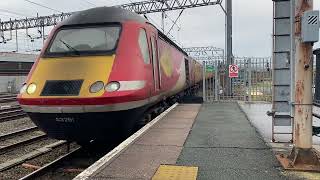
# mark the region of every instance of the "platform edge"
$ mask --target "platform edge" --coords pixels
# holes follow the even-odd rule
[[[153,126],[158,122],[172,110],[179,104],[177,103],[173,105],[158,116],[153,120],[147,124],[142,128],[128,138],[107,154],[101,158],[89,167],[74,178],[74,180],[85,180],[89,178],[94,175],[96,171],[104,166],[106,166],[109,164],[123,152],[132,144],[135,142]]]

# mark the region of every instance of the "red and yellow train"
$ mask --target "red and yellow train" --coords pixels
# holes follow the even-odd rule
[[[23,110],[27,112],[33,122],[51,137],[61,139],[83,142],[103,138],[107,136],[117,136],[129,132],[139,120],[141,116],[152,107],[158,106],[163,102],[167,102],[175,100],[198,85],[202,79],[202,66],[190,57],[179,47],[144,18],[130,11],[112,7],[99,7],[76,13],[55,27],[50,34],[38,58],[34,64],[22,89],[18,96],[18,100]]]

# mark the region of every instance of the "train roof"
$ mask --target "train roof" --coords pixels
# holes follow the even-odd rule
[[[35,54],[24,54],[20,53],[6,52],[0,52],[0,62],[35,62],[35,61],[37,57],[37,55]]]
[[[116,7],[96,7],[98,8],[94,8],[78,12],[75,13],[68,18],[64,21],[63,20],[62,25],[72,25],[91,24],[110,23],[130,21],[137,21],[143,23],[148,22],[148,20],[141,16],[133,12]]]
[[[73,14],[68,18],[64,21],[63,21],[61,25],[63,26],[74,25],[97,24],[108,23],[121,23],[127,21],[136,21],[142,23],[148,23],[152,25],[157,29],[156,27],[145,18],[131,11],[127,10],[117,7],[96,7],[98,8],[94,8],[82,11],[77,12]],[[158,31],[160,37],[161,37],[169,43],[176,47],[176,48],[187,56],[189,55],[181,48],[169,38],[159,30]]]

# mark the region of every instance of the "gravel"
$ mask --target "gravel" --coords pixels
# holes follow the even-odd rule
[[[82,172],[84,170],[94,163],[111,150],[116,146],[114,145],[113,145],[109,147],[100,147],[99,149],[87,150],[82,149],[79,153],[77,153],[76,157],[70,160],[63,162],[63,164],[56,169],[48,173],[47,173],[39,178],[37,179],[44,180],[49,180],[47,179],[54,180],[68,180],[72,179]]]
[[[14,159],[31,152],[46,145],[48,145],[57,141],[57,140],[46,138],[43,140],[41,140],[38,142],[23,146],[13,150],[6,152],[0,156],[0,163],[3,163],[9,160],[10,160]]]
[[[5,122],[0,123],[0,135],[2,135],[15,131],[24,129],[30,127],[35,126],[35,124],[27,117],[23,117],[25,118],[22,118]]]
[[[43,166],[53,161],[63,155],[67,153],[67,146],[65,145],[54,149],[50,152],[46,154],[39,156],[31,160],[24,162],[27,164],[33,165],[36,166]],[[0,174],[0,179],[18,179],[23,177],[33,172],[35,170],[33,169],[26,168],[21,165],[15,167],[1,173]],[[79,146],[74,143],[72,143],[70,147],[70,150],[72,150]]]
[[[13,106],[18,105],[18,102],[17,101],[14,101],[10,102],[0,103],[0,109],[2,109],[1,106]]]
[[[36,131],[33,131],[25,133],[20,134],[16,136],[13,136],[7,139],[5,139],[2,141],[0,141],[0,147],[5,147],[21,142],[38,137],[45,134],[45,133],[39,130],[34,130]]]

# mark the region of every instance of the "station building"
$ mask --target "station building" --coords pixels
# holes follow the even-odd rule
[[[26,54],[10,52],[0,52],[0,93],[17,93],[24,82],[28,73],[30,70],[37,56],[36,54]]]

